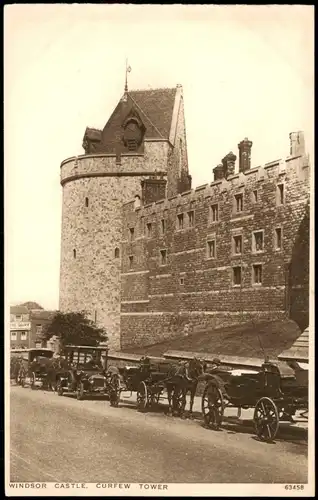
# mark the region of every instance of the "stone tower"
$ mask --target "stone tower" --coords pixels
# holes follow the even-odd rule
[[[188,166],[182,88],[179,84],[175,89],[165,89],[126,91],[102,130],[87,128],[84,135],[83,144],[85,154],[64,160],[61,164],[60,179],[63,190],[60,277],[60,311],[85,311],[96,323],[106,329],[111,349],[120,349],[120,305],[122,241],[123,237],[122,204],[135,199],[140,199],[142,204],[146,204],[145,192],[152,202],[161,197],[174,195],[191,188],[191,178],[188,173]]]

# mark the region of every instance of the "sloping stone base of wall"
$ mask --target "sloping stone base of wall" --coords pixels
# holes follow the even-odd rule
[[[121,319],[121,350],[134,347],[144,347],[182,336],[186,337],[190,334],[203,330],[208,329],[214,330],[219,328],[258,321],[271,321],[286,318],[286,313],[283,311],[277,311],[259,312],[258,311],[245,313],[239,312],[186,312],[177,314],[161,313],[148,313],[122,314]]]

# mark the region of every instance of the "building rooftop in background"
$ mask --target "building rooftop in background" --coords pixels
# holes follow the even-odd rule
[[[29,310],[34,309],[38,309],[43,310],[43,307],[36,302],[32,301],[28,301],[26,302],[18,305],[23,306],[24,306]]]
[[[10,306],[10,314],[28,314],[29,312],[28,308],[26,306],[22,305],[18,305],[14,306]]]
[[[50,319],[53,315],[55,312],[56,311],[51,311],[35,309],[33,309],[30,311],[30,315],[31,319],[44,319],[42,320]]]

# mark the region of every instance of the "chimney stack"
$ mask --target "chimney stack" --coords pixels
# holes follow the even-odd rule
[[[253,143],[246,138],[245,139],[241,141],[238,145],[239,151],[239,172],[244,172],[251,169],[251,148]]]
[[[224,176],[225,176],[226,179],[229,176],[234,175],[235,171],[235,162],[237,158],[232,151],[226,155],[222,160]]]
[[[305,154],[305,146],[304,133],[303,131],[299,131],[297,132],[293,132],[289,134],[290,142],[290,156],[306,155]]]
[[[213,170],[214,177],[214,181],[216,181],[220,180],[224,178],[224,168],[223,164],[218,164]]]
[[[149,204],[164,199],[166,196],[166,187],[167,181],[161,177],[161,179],[155,178],[149,178],[141,181],[142,193],[142,201],[143,205]]]

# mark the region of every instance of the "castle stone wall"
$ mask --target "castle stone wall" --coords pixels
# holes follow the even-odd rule
[[[289,316],[301,323],[308,321],[308,276],[309,219],[308,215],[309,193],[309,165],[307,156],[295,156],[268,164],[198,188],[187,193],[146,206],[137,211],[128,203],[123,208],[123,248],[121,294],[121,336],[122,348],[159,342],[165,338],[202,328],[223,326],[253,320]],[[255,250],[254,231],[261,231],[263,235],[263,248],[259,252]],[[243,250],[237,256],[234,252],[234,236],[242,236]],[[241,267],[242,279],[238,287],[233,282],[233,267]],[[235,208],[235,194],[243,194],[243,210],[237,214]],[[255,283],[254,266],[262,265],[262,284]],[[212,221],[210,206],[218,204],[218,221]],[[276,228],[281,228],[282,244],[280,249],[276,248]],[[215,256],[211,259],[208,253],[208,241],[215,241]],[[284,184],[284,203],[279,205],[279,186]],[[178,216],[182,212],[184,220],[184,229],[178,229]],[[194,213],[193,228],[189,224],[189,211]],[[134,241],[129,241],[129,230],[134,227]],[[133,256],[134,268],[129,270],[129,256]],[[166,250],[166,263],[162,262],[161,250]],[[151,223],[151,236],[146,230]],[[162,232],[162,219],[166,230]]]

